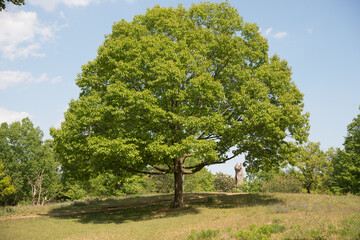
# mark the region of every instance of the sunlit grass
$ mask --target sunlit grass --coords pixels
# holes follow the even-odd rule
[[[170,208],[172,195],[158,195],[128,198],[95,199],[85,201],[81,204],[45,207],[41,210],[28,211],[30,215],[34,215],[38,211],[42,214],[49,214],[34,218],[15,218],[9,215],[0,217],[0,239],[162,239],[322,239],[360,239],[360,196],[335,196],[308,194],[235,194],[231,195],[211,194],[187,194],[186,206],[179,209]],[[81,213],[81,211],[94,211],[90,213]],[[59,215],[70,213],[76,212],[72,215]],[[19,211],[24,215],[23,210]]]

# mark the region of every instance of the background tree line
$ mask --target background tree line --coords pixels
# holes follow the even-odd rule
[[[118,176],[110,172],[99,173],[88,181],[78,181],[63,174],[52,148],[51,140],[42,141],[43,134],[39,127],[35,127],[29,119],[25,118],[21,121],[10,124],[2,123],[0,127],[0,205],[12,205],[30,203],[36,205],[40,205],[50,201],[74,200],[92,196],[106,197],[111,196],[120,196],[132,194],[157,193],[172,193],[174,189],[174,181],[171,175],[128,175]],[[336,194],[360,194],[360,113],[348,126],[348,132],[344,142],[344,149],[330,149],[325,152],[320,149],[320,144],[311,142],[298,149],[289,160],[289,165],[283,168],[272,169],[268,171],[248,172],[243,185],[236,189],[233,176],[222,173],[213,174],[205,168],[195,174],[185,176],[184,192],[209,192],[213,191],[236,192],[302,192]]]

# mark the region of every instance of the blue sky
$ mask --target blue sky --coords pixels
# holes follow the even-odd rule
[[[124,19],[130,22],[135,14],[145,14],[146,9],[156,5],[176,7],[181,2],[185,8],[201,1],[176,1],[126,0],[25,0],[26,5],[19,7],[8,4],[7,11],[0,12],[0,122],[13,122],[27,116],[44,131],[45,138],[50,138],[49,131],[50,126],[59,127],[70,100],[78,98],[79,90],[75,84],[76,75],[81,72],[81,66],[96,57],[97,49],[104,40],[104,35],[110,33],[113,23]],[[292,79],[304,95],[305,111],[310,112],[310,141],[320,142],[323,150],[333,147],[342,147],[347,125],[359,114],[360,96],[360,1],[354,0],[306,0],[302,1],[274,0],[255,0],[253,1],[229,1],[239,12],[246,22],[257,23],[263,34],[268,40],[271,54],[277,54],[283,59],[287,60],[293,71]],[[225,164],[210,167],[212,172],[221,171],[231,175],[236,161],[243,161],[239,158]]]

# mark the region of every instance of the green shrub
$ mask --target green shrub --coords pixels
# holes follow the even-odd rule
[[[101,196],[99,197],[112,196],[117,195],[121,180],[120,177],[118,177],[112,174],[108,173],[103,173],[105,174],[100,174],[96,177],[89,180],[89,194],[92,196]]]
[[[235,188],[235,182],[234,178],[230,175],[219,172],[215,174],[215,178],[214,185],[216,191],[228,192],[232,192]]]
[[[205,168],[202,169],[202,170],[194,174],[185,175],[184,182],[184,191],[187,192],[211,192],[215,190],[214,185],[215,178],[214,175]]]
[[[71,200],[76,200],[81,199],[87,197],[88,194],[86,190],[85,190],[78,184],[71,184],[69,188],[69,189],[63,194]]]
[[[261,186],[261,191],[264,192],[274,192],[293,193],[297,193],[301,192],[302,188],[302,185],[300,181],[293,176],[289,175],[275,175],[275,176],[268,180],[263,182]]]
[[[121,192],[127,195],[130,195],[143,193],[147,191],[145,187],[145,185],[146,177],[142,176],[135,175],[130,178],[126,178],[123,182],[122,186],[121,187]]]

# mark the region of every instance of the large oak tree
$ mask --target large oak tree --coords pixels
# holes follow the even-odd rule
[[[98,56],[83,67],[76,81],[81,90],[79,98],[71,101],[60,129],[51,129],[54,140],[54,147],[62,164],[63,174],[80,179],[85,179],[100,171],[110,171],[116,174],[135,172],[155,174],[174,173],[175,187],[174,207],[183,205],[183,175],[195,173],[207,165],[223,163],[242,154],[246,155],[245,165],[251,170],[282,164],[285,160],[285,155],[297,144],[307,139],[308,115],[303,113],[303,96],[291,79],[291,70],[286,61],[282,60],[277,56],[269,57],[267,40],[262,36],[256,24],[245,23],[236,10],[227,3],[201,3],[188,8],[162,8],[158,6],[147,10],[146,14],[135,16],[131,22],[123,20],[114,24],[112,30],[98,50]]]

